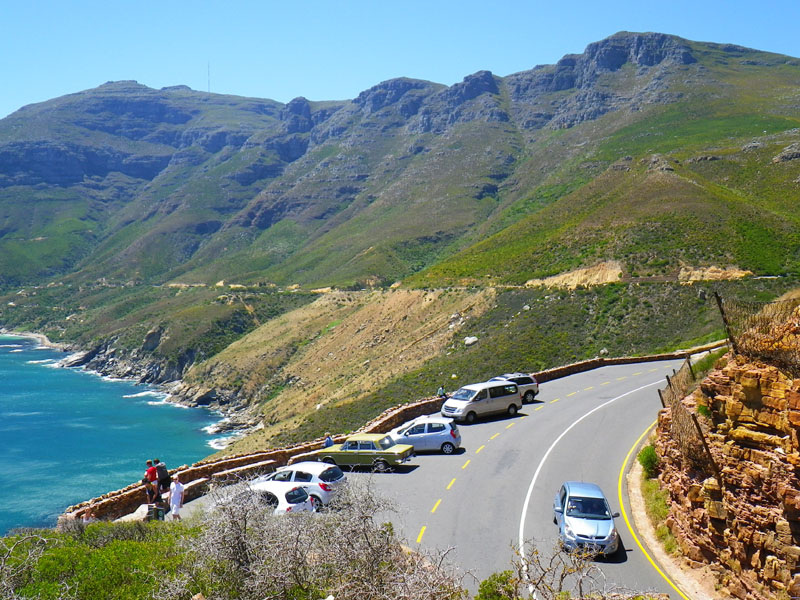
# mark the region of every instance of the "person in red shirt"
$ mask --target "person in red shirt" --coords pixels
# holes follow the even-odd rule
[[[146,463],[147,468],[143,476],[148,479],[153,484],[157,479],[157,469],[153,464],[152,460],[147,460]]]

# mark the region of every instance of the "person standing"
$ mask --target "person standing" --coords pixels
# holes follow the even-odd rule
[[[148,459],[146,462],[146,471],[144,472],[144,476],[149,482],[153,483],[157,481],[157,471],[154,465],[153,466],[153,461]]]
[[[170,487],[169,500],[170,508],[173,520],[180,520],[180,510],[183,506],[184,492],[184,487],[180,481],[180,475],[176,473]]]
[[[171,479],[166,465],[157,458],[153,460],[153,464],[156,469],[158,490],[158,493],[165,493],[170,489]]]
[[[334,445],[334,441],[329,432],[326,432],[323,444],[323,447],[326,448],[330,447]]]
[[[443,386],[440,386],[437,391],[437,393],[438,397],[443,398],[447,398],[445,390]]]

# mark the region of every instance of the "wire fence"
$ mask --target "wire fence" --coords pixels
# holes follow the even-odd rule
[[[667,387],[658,391],[663,406],[670,409],[671,419],[670,435],[680,450],[687,464],[706,474],[715,476],[720,485],[723,484],[720,471],[706,440],[703,429],[698,420],[696,415],[683,404],[683,400],[689,393],[696,380],[696,376],[689,357],[687,357],[680,369],[673,372],[673,376],[667,376]]]
[[[725,299],[716,294],[716,298],[733,350],[738,354],[770,364],[795,376],[800,376],[800,298],[770,302],[753,302]]]

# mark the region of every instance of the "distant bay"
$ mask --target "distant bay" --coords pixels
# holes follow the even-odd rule
[[[0,536],[17,527],[53,526],[65,507],[130,484],[141,478],[147,458],[160,458],[170,468],[195,462],[214,451],[212,435],[205,429],[222,419],[219,415],[205,409],[181,407],[165,402],[165,394],[153,388],[117,380],[112,381],[78,369],[58,368],[56,363],[65,356],[62,352],[41,346],[36,339],[0,334],[0,487],[3,497],[0,503]]]

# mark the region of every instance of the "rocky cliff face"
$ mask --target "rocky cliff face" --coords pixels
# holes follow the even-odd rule
[[[748,361],[743,357],[729,355],[726,366],[712,372],[683,404],[690,412],[700,405],[708,407],[711,417],[699,417],[708,445],[720,472],[721,480],[710,469],[700,469],[672,435],[672,416],[669,410],[661,412],[658,428],[658,450],[663,459],[662,483],[668,488],[673,503],[668,523],[690,561],[710,564],[717,571],[720,584],[738,599],[754,600],[800,596],[800,379],[794,379],[773,367]]]

